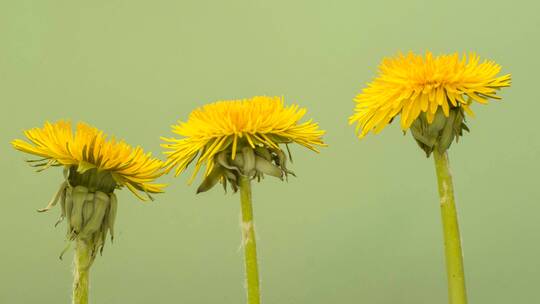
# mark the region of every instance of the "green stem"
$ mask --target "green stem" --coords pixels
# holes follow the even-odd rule
[[[82,240],[77,240],[76,243],[74,265],[73,301],[72,304],[88,304],[89,279],[89,275],[90,267],[92,262],[91,253],[91,248],[88,243]]]
[[[248,304],[260,304],[259,278],[258,269],[255,234],[253,220],[253,215],[251,189],[251,182],[248,176],[241,176],[240,179],[241,209],[242,221],[242,239],[244,250],[247,294]]]
[[[433,152],[438,182],[438,187],[440,198],[440,204],[443,227],[448,286],[449,304],[466,304],[467,300],[462,252],[460,235],[456,208],[455,203],[452,178],[449,168],[449,163],[447,153],[441,153],[435,151]]]

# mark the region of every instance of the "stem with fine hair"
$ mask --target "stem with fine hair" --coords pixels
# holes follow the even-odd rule
[[[442,153],[436,150],[433,152],[438,182],[438,187],[440,198],[441,215],[442,219],[444,240],[448,286],[448,295],[450,304],[467,304],[467,299],[462,252],[460,234],[454,196],[453,184],[449,166],[448,156],[446,152]]]
[[[91,253],[91,248],[87,242],[83,240],[77,240],[76,243],[74,263],[74,267],[73,298],[72,304],[88,304],[89,281],[89,277],[90,267],[92,262]]]
[[[260,304],[259,274],[258,269],[255,234],[253,220],[253,215],[251,189],[251,182],[249,177],[241,175],[239,182],[241,198],[241,217],[242,241],[244,249],[245,270],[246,274],[247,304]]]

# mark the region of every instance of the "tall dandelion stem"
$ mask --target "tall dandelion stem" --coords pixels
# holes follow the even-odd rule
[[[73,294],[73,304],[88,304],[89,282],[89,277],[90,267],[92,262],[91,255],[91,246],[85,241],[81,240],[77,240],[76,244],[74,264],[74,271]]]
[[[244,249],[245,267],[246,276],[247,302],[249,304],[259,304],[260,302],[259,278],[255,234],[253,220],[252,198],[251,191],[251,182],[248,176],[241,175],[239,184],[241,196],[241,217],[242,241]]]
[[[443,226],[444,243],[447,273],[449,304],[466,304],[467,300],[464,271],[461,242],[456,208],[453,187],[452,177],[449,168],[448,156],[446,152],[441,153],[437,150],[433,152],[438,182],[438,187],[440,198],[441,214]]]

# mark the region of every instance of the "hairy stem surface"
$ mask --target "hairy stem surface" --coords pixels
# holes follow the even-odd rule
[[[88,304],[89,282],[89,277],[90,267],[92,263],[91,252],[91,248],[87,242],[82,240],[77,240],[76,243],[74,265],[73,299],[73,304]]]
[[[260,293],[258,267],[256,248],[255,231],[254,232],[251,186],[251,182],[249,178],[245,176],[241,176],[240,181],[241,207],[241,212],[242,218],[241,223],[242,235],[242,239],[244,250],[247,296],[248,304],[260,304]]]
[[[438,187],[440,198],[441,215],[442,219],[447,273],[449,304],[467,304],[467,299],[462,252],[460,234],[458,222],[458,218],[455,203],[452,177],[449,168],[449,163],[447,153],[441,153],[435,151],[433,152],[438,182]]]

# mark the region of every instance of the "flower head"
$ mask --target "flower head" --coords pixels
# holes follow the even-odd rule
[[[317,146],[324,146],[322,139],[323,131],[319,129],[318,125],[310,120],[302,123],[299,122],[306,113],[305,109],[300,108],[296,105],[285,106],[281,97],[273,97],[259,96],[248,99],[240,100],[221,101],[206,105],[193,111],[186,122],[181,122],[173,127],[173,132],[183,137],[179,138],[162,138],[168,143],[161,145],[169,150],[164,153],[169,157],[165,165],[168,172],[176,167],[176,175],[181,174],[198,155],[192,180],[202,166],[206,164],[205,179],[198,192],[208,190],[219,180],[226,186],[227,180],[235,190],[238,174],[260,177],[264,174],[281,177],[291,172],[286,169],[286,157],[279,144],[297,143],[318,153]]]
[[[40,171],[52,166],[64,166],[75,173],[82,174],[90,170],[109,173],[116,187],[125,186],[141,199],[145,199],[139,192],[147,193],[161,193],[164,185],[151,183],[162,174],[161,169],[163,163],[158,159],[152,158],[150,153],[145,154],[141,147],[133,148],[123,141],[118,141],[113,138],[107,140],[107,136],[101,131],[83,122],[78,122],[74,135],[70,122],[60,120],[55,123],[46,122],[43,128],[34,128],[23,132],[30,142],[17,139],[11,142],[15,149],[42,157],[40,161],[32,161],[34,167],[40,167]]]
[[[356,104],[355,112],[349,119],[350,124],[357,123],[356,130],[358,137],[362,138],[370,131],[378,133],[397,116],[401,114],[401,129],[406,130],[412,127],[416,129],[425,128],[437,121],[438,125],[444,127],[446,120],[457,120],[449,129],[455,129],[457,133],[453,132],[452,139],[461,135],[461,131],[467,127],[463,123],[464,112],[473,115],[470,106],[473,101],[483,104],[487,103],[488,98],[501,99],[495,93],[500,88],[510,86],[511,78],[510,74],[498,76],[501,67],[492,61],[486,60],[480,63],[479,57],[473,53],[468,58],[464,56],[460,59],[457,53],[452,55],[443,55],[435,57],[428,51],[425,56],[417,55],[410,53],[406,55],[400,54],[395,58],[388,58],[383,60],[379,68],[379,76],[364,89],[355,99]],[[413,126],[416,121],[419,125]],[[435,119],[439,115],[441,119]]]
[[[41,171],[52,166],[63,166],[65,180],[46,208],[39,209],[40,212],[48,211],[59,202],[61,206],[61,216],[57,224],[66,218],[68,227],[68,239],[85,241],[92,250],[92,262],[98,250],[102,252],[108,232],[113,239],[117,205],[117,200],[114,190],[126,186],[140,199],[146,200],[139,192],[145,193],[150,199],[150,193],[162,193],[164,185],[151,183],[158,177],[163,174],[162,170],[163,164],[159,159],[152,158],[150,154],[145,154],[140,147],[133,148],[122,141],[117,141],[113,138],[108,140],[102,131],[83,123],[78,123],[74,134],[70,123],[65,121],[59,121],[55,123],[46,122],[43,128],[36,128],[25,131],[25,135],[30,142],[17,139],[11,142],[17,150],[43,157],[39,160],[28,160],[32,165]]]

